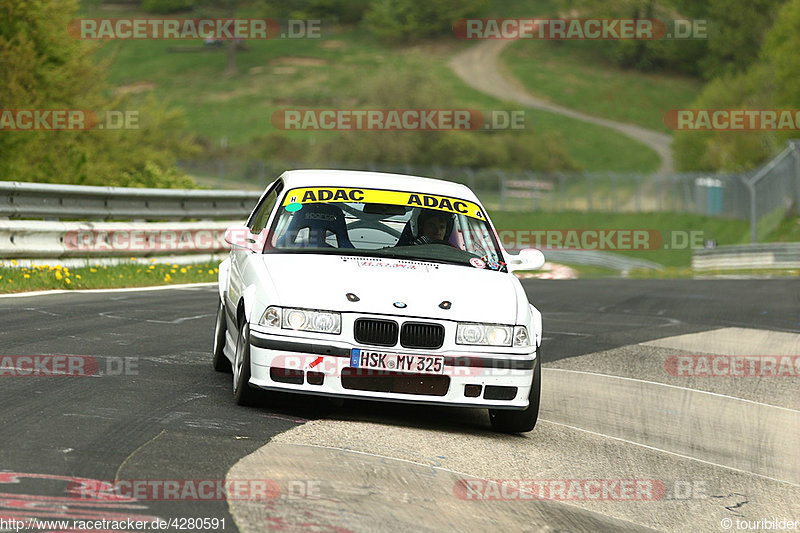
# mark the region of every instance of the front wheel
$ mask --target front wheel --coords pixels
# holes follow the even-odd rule
[[[220,300],[218,310],[214,332],[213,355],[212,362],[214,370],[221,372],[231,373],[232,369],[230,361],[227,357],[224,352],[226,341],[226,337],[227,327],[224,306]]]
[[[238,405],[248,406],[256,403],[258,391],[250,386],[249,382],[251,374],[250,361],[249,326],[244,320],[239,331],[236,347],[233,369],[233,391],[234,399]]]
[[[534,429],[538,418],[541,387],[541,354],[537,350],[537,354],[532,383],[529,395],[529,406],[523,410],[509,410],[489,409],[490,422],[494,430],[503,433],[517,433],[528,432]]]

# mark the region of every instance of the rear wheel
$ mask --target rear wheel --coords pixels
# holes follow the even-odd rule
[[[215,370],[219,372],[226,372],[230,373],[232,369],[230,361],[225,354],[224,351],[226,340],[227,327],[224,306],[220,300],[218,310],[214,332],[213,354],[212,363]]]
[[[537,352],[534,374],[529,395],[529,406],[523,410],[507,410],[489,409],[490,422],[494,430],[505,433],[518,433],[527,432],[533,430],[536,424],[538,417],[540,399],[541,379],[541,357],[540,352]]]
[[[257,402],[258,391],[249,385],[249,381],[251,376],[250,359],[249,326],[245,320],[243,320],[237,341],[233,369],[233,391],[234,399],[238,405],[253,405]]]

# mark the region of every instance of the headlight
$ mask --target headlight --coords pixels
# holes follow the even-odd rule
[[[527,328],[524,326],[515,326],[514,330],[513,345],[514,347],[530,346],[530,339],[528,335]]]
[[[337,312],[311,310],[292,308],[283,308],[272,306],[266,309],[259,323],[265,326],[303,331],[307,331],[334,334],[339,334],[341,331],[341,315]]]
[[[267,308],[260,322],[261,325],[265,325],[271,327],[280,327],[281,319],[281,309],[278,307],[272,306]]]
[[[459,323],[457,327],[456,336],[456,344],[500,346],[512,346],[513,327],[507,326],[488,324],[466,323]]]

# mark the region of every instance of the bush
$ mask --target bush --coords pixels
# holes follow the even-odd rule
[[[368,30],[378,37],[387,41],[399,42],[438,36],[452,36],[452,26],[457,19],[476,16],[486,7],[488,0],[441,0],[434,2],[427,0],[374,0],[364,16],[363,23]]]
[[[251,139],[246,149],[248,157],[267,160],[276,159],[282,161],[297,161],[303,159],[308,150],[306,141],[303,139],[293,139],[280,132],[272,132],[265,136],[256,137]]]
[[[192,10],[195,4],[194,0],[143,0],[141,6],[142,10],[148,13],[164,14],[188,11]]]
[[[771,156],[777,148],[779,143],[774,133],[757,131],[680,131],[675,134],[674,147],[677,169],[686,171],[701,170],[709,170],[731,172],[750,170]],[[768,109],[773,107],[770,91],[771,81],[771,72],[769,67],[759,66],[741,74],[720,76],[709,83],[691,107],[698,109]]]
[[[370,0],[295,0],[281,3],[279,10],[290,18],[305,19],[322,19],[323,23],[328,22],[347,24],[355,24],[361,21],[370,3]]]
[[[446,166],[461,166],[475,168],[495,168],[542,171],[549,170],[577,170],[577,166],[568,154],[561,139],[551,134],[540,135],[528,132],[493,132],[471,131],[469,132],[447,132],[439,135],[433,142],[422,147],[425,157],[415,163],[421,164],[442,164]]]
[[[196,184],[192,179],[174,167],[164,169],[154,162],[148,161],[143,168],[130,172],[123,172],[113,185],[127,187],[160,188],[195,188]]]

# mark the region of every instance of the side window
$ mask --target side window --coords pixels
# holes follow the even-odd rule
[[[270,215],[276,203],[278,194],[282,188],[282,184],[279,183],[263,200],[261,204],[258,208],[253,217],[250,224],[250,232],[254,234],[260,233],[265,227],[268,221]]]

